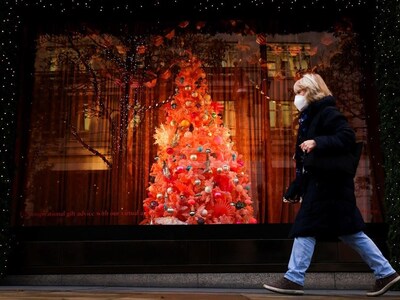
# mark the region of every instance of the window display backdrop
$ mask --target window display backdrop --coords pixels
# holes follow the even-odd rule
[[[15,225],[28,226],[79,225],[223,224],[264,223],[291,223],[299,206],[281,202],[283,192],[294,176],[293,156],[298,113],[293,105],[293,83],[305,72],[317,72],[325,78],[341,109],[348,118],[356,132],[357,138],[367,144],[368,136],[363,100],[360,91],[363,78],[361,71],[357,37],[349,23],[338,24],[333,32],[306,32],[286,35],[257,33],[240,21],[228,21],[229,33],[206,33],[207,23],[184,21],[161,33],[147,34],[121,28],[117,33],[102,33],[90,26],[54,33],[40,32],[35,39],[34,78],[31,103],[23,105],[27,119],[20,118],[19,133],[27,138],[17,144],[18,157],[24,157],[17,165],[24,175],[15,180],[14,199]],[[355,180],[358,205],[366,222],[378,222],[382,220],[378,196],[374,188],[374,173],[371,167],[368,147],[365,147]]]

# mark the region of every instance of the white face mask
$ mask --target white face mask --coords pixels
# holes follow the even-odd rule
[[[296,95],[294,100],[294,104],[296,107],[300,112],[304,110],[308,105],[308,103],[305,97],[306,96],[300,95]]]

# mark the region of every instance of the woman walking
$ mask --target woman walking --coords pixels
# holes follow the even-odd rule
[[[274,292],[299,295],[304,294],[303,286],[306,272],[311,262],[314,249],[317,240],[336,237],[357,251],[372,270],[376,279],[375,285],[371,291],[367,292],[367,296],[378,296],[383,294],[399,281],[400,277],[372,240],[363,232],[365,225],[356,203],[354,188],[354,176],[358,161],[351,153],[355,147],[355,134],[342,113],[336,108],[335,99],[322,78],[317,74],[305,74],[302,78],[295,82],[294,87],[295,96],[294,103],[300,112],[298,133],[295,153],[296,167],[296,178],[285,193],[283,201],[293,203],[301,201],[301,206],[294,222],[290,235],[294,240],[287,271],[281,279],[274,283],[264,284],[264,288]]]

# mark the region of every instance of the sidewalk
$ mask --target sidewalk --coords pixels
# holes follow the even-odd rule
[[[374,281],[372,274],[368,273],[308,273],[306,280],[304,296],[289,296],[273,293],[261,287],[264,282],[271,282],[281,277],[281,273],[172,273],[168,274],[69,274],[47,275],[10,275],[0,281],[0,300],[116,300],[126,300],[130,299],[143,300],[243,300],[280,299],[372,299],[366,296],[366,292],[372,288]],[[400,290],[387,292],[379,299],[400,299]]]
[[[305,290],[305,296],[289,296],[272,293],[264,289],[217,289],[195,288],[190,289],[186,288],[146,288],[124,287],[109,287],[55,286],[0,286],[0,300],[98,300],[126,300],[130,299],[143,300],[247,300],[274,299],[312,299],[316,300],[329,299],[372,299],[369,297],[365,296],[366,290]],[[378,299],[400,299],[400,291],[389,291]]]

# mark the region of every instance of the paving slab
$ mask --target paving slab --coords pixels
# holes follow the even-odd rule
[[[305,295],[301,296],[290,296],[272,293],[264,289],[191,289],[161,288],[155,289],[151,288],[109,287],[90,287],[72,286],[68,287],[64,286],[60,287],[52,286],[0,286],[0,299],[3,300],[100,300],[126,300],[130,299],[141,300],[250,300],[273,299],[310,299],[314,300],[331,299],[371,299],[371,297],[367,297],[364,290],[305,290]],[[378,299],[400,300],[400,291],[389,291]]]

